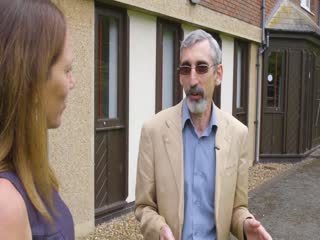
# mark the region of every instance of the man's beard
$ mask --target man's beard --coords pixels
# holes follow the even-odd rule
[[[185,91],[187,98],[187,105],[190,112],[196,114],[200,114],[204,112],[207,109],[208,105],[208,101],[203,90],[203,89],[200,88],[196,86],[197,87],[191,87],[190,89],[186,90]],[[191,94],[196,94],[200,96],[202,97],[198,100],[193,100],[189,98]]]

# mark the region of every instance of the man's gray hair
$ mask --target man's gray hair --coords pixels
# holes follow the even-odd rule
[[[200,29],[199,29],[189,33],[182,42],[181,44],[180,51],[180,60],[182,51],[184,48],[188,48],[197,43],[206,40],[208,40],[210,45],[212,58],[213,62],[214,65],[221,64],[221,50],[219,45],[217,42],[211,35],[204,31]]]

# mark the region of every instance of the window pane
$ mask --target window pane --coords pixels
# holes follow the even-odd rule
[[[268,59],[268,66],[267,87],[267,106],[270,107],[280,108],[281,91],[282,85],[282,65],[283,53],[281,52],[272,52]]]
[[[117,116],[117,95],[118,91],[117,87],[118,79],[118,74],[117,70],[118,62],[118,24],[116,20],[111,18],[110,21],[110,43],[109,47],[110,51],[109,61],[110,69],[109,82],[110,80],[109,95],[109,118],[116,118]]]
[[[163,65],[162,74],[163,78],[162,85],[162,109],[164,109],[173,106],[173,92],[174,70],[174,31],[171,29],[164,26],[163,31]]]
[[[118,79],[118,34],[119,24],[117,19],[112,17],[100,17],[99,22],[99,81],[98,102],[99,100],[98,114],[99,118],[117,118],[117,99],[118,85],[117,87]]]
[[[301,0],[301,6],[308,7],[306,8],[310,9],[310,0]]]
[[[237,51],[237,87],[236,103],[236,107],[238,108],[242,107],[241,96],[241,91],[242,71],[241,73],[242,67],[242,49],[239,45],[239,47]]]

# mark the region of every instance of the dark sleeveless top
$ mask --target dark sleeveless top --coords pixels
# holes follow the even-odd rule
[[[72,216],[68,208],[60,197],[58,192],[54,191],[53,196],[53,201],[56,212],[56,214],[54,214],[48,209],[52,217],[54,224],[50,224],[34,207],[31,202],[27,195],[25,190],[20,180],[17,175],[13,172],[0,172],[0,178],[4,178],[11,182],[15,187],[21,195],[24,200],[28,214],[29,222],[31,227],[32,237],[33,240],[75,240],[74,229],[74,225],[73,221]]]

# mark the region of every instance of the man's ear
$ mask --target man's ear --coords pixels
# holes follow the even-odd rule
[[[215,85],[218,86],[220,85],[223,77],[223,68],[222,64],[219,64],[217,67],[217,75],[215,81]]]

